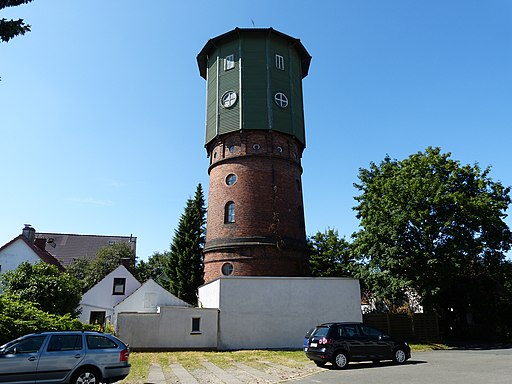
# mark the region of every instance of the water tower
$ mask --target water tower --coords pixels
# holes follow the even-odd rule
[[[208,41],[197,57],[200,74],[207,81],[205,146],[210,162],[206,244],[204,250],[206,283],[222,276],[304,276],[307,271],[307,251],[301,178],[302,172],[301,159],[305,144],[302,80],[308,73],[311,57],[300,41],[273,29],[245,29],[237,28]]]

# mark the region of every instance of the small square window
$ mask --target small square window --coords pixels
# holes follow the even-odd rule
[[[276,68],[281,69],[279,70],[284,70],[284,57],[280,55],[276,54],[275,56],[276,64]]]
[[[232,54],[229,55],[225,57],[224,68],[225,71],[232,69],[235,67],[234,55]]]
[[[200,328],[200,318],[192,318],[192,329],[191,333],[201,333]]]
[[[125,289],[126,279],[124,278],[114,278],[113,289],[113,295],[124,295],[125,293]]]

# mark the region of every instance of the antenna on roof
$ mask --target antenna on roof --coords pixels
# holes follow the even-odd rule
[[[253,28],[255,28],[255,24],[253,19],[251,17],[251,20]]]

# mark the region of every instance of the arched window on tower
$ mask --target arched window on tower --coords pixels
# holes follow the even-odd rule
[[[235,221],[235,206],[234,202],[230,201],[225,206],[225,211],[224,222],[227,223],[234,223]]]

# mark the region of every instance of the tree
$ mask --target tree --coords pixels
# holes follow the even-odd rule
[[[188,199],[184,212],[181,217],[172,242],[169,257],[164,268],[164,272],[169,278],[169,288],[172,293],[179,298],[189,303],[195,303],[197,300],[196,290],[203,282],[203,274],[204,268],[202,251],[204,246],[205,238],[205,221],[206,211],[202,188],[201,184],[198,185],[193,199]]]
[[[148,262],[139,261],[136,267],[137,278],[140,282],[144,282],[151,278],[156,281],[165,280],[164,269],[166,261],[169,257],[169,251],[164,251],[163,253],[159,252],[154,252],[154,254],[148,258]]]
[[[27,262],[22,262],[16,270],[8,271],[2,275],[2,283],[3,291],[7,294],[14,295],[18,297],[22,300],[36,303],[41,310],[52,314],[61,315],[70,314],[76,317],[81,297],[80,285],[76,278],[66,273],[60,272],[57,267],[43,262],[39,263],[33,265]]]
[[[330,277],[353,276],[358,265],[351,254],[350,245],[344,238],[339,238],[338,231],[329,228],[324,232],[318,232],[313,236],[308,239],[308,245],[310,249],[310,258],[309,260],[311,275],[315,277]]]
[[[461,165],[459,161],[452,160],[449,153],[443,154],[440,149],[428,147],[425,152],[416,153],[401,161],[391,160],[388,156],[378,165],[372,162],[369,169],[359,169],[359,184],[353,184],[362,194],[354,198],[359,203],[355,208],[362,228],[355,236],[354,246],[357,253],[368,265],[367,282],[375,293],[392,300],[402,298],[409,292],[415,292],[421,297],[424,307],[437,310],[443,317],[452,311],[456,317],[465,319],[478,308],[478,316],[486,316],[484,308],[479,307],[480,296],[472,287],[479,287],[485,275],[486,286],[493,285],[493,290],[500,290],[496,277],[504,263],[506,251],[510,249],[512,238],[510,230],[504,220],[510,201],[510,188],[491,180],[489,167],[483,170],[477,165]]]
[[[130,259],[130,266],[135,266],[136,258],[135,252],[128,243],[117,243],[115,244],[106,246],[98,250],[95,259],[89,261],[89,260],[82,258],[76,260],[68,266],[67,271],[80,280],[81,284],[82,290],[86,291],[90,289],[121,264],[123,259]]]
[[[20,35],[24,35],[25,33],[30,31],[30,25],[25,24],[23,19],[13,20],[8,20],[3,17],[0,21],[0,39],[5,42],[7,42],[14,37]],[[18,5],[26,4],[32,2],[32,0],[0,0],[0,10],[1,10],[7,7],[20,6]]]

